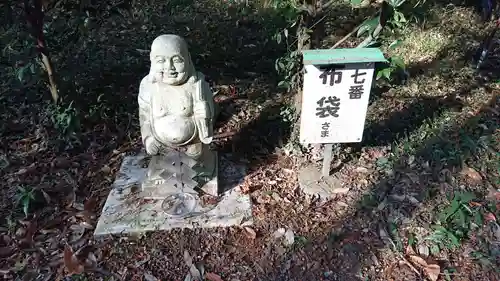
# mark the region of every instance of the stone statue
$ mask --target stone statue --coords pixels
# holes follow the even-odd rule
[[[146,177],[142,185],[142,191],[146,193],[145,197],[154,198],[165,198],[180,193],[199,194],[198,188],[212,195],[218,195],[217,186],[217,157],[216,152],[210,150],[208,146],[211,142],[213,137],[213,125],[215,117],[215,107],[213,94],[202,73],[196,71],[192,62],[186,41],[180,36],[168,34],[159,36],[153,41],[150,54],[151,66],[149,74],[141,80],[138,99],[140,126],[143,144],[147,153],[152,156]]]

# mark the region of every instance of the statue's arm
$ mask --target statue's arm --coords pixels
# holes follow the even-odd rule
[[[157,154],[159,149],[157,142],[153,136],[151,122],[151,114],[150,89],[149,84],[147,77],[142,80],[140,85],[138,98],[139,110],[139,117],[140,127],[142,142],[145,147],[147,153],[153,155]]]
[[[198,81],[196,97],[195,110],[195,115],[198,120],[198,125],[199,129],[200,139],[203,143],[209,143],[212,141],[213,133],[213,125],[215,113],[215,107],[213,95],[208,83],[206,82],[203,74],[198,72]]]
[[[214,122],[215,114],[215,107],[214,96],[212,92],[208,83],[204,80],[202,82],[203,93],[204,95],[204,99],[207,103],[208,107],[208,114],[207,118],[210,119],[211,119],[212,124]]]

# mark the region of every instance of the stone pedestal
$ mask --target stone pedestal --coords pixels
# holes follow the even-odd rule
[[[122,165],[105,204],[95,230],[94,235],[133,233],[157,230],[167,230],[175,228],[195,228],[226,227],[236,225],[253,225],[250,197],[242,193],[238,185],[243,180],[245,173],[244,168],[224,158],[219,159],[217,168],[218,174],[218,182],[217,186],[221,191],[218,202],[214,204],[197,201],[193,211],[186,216],[180,217],[167,213],[164,198],[167,194],[156,194],[146,198],[141,186],[147,176],[148,171],[147,164],[147,155],[128,156],[124,158]],[[143,187],[148,190],[147,186]]]

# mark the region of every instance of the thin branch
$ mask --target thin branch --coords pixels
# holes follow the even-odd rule
[[[49,84],[49,89],[54,103],[57,103],[59,99],[58,91],[55,76],[53,65],[52,65],[48,51],[45,44],[45,40],[43,30],[43,20],[44,16],[43,9],[42,0],[34,0],[34,9],[30,4],[30,0],[24,0],[24,8],[27,20],[30,25],[32,35],[36,41],[36,49],[40,54],[43,64],[48,76]]]
[[[334,49],[336,48],[344,42],[358,31],[362,25],[363,24],[359,25],[353,30],[341,39],[334,44],[330,49]]]
[[[333,49],[337,47],[344,42],[358,31],[365,22],[364,21],[356,27],[349,33],[337,42],[330,48]],[[375,12],[370,18],[372,18],[376,16],[379,12]]]

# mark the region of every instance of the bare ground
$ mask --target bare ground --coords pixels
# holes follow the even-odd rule
[[[208,272],[217,274],[223,280],[425,280],[429,277],[425,267],[411,258],[422,255],[410,241],[413,236],[420,241],[430,234],[438,213],[450,203],[446,195],[472,190],[477,196],[474,206],[487,218],[454,250],[444,248],[426,258],[426,263],[438,266],[441,280],[498,280],[498,212],[485,206],[499,203],[499,101],[494,67],[477,75],[468,67],[469,53],[485,33],[482,26],[471,21],[474,15],[470,8],[457,6],[435,7],[432,19],[423,27],[412,27],[404,36],[403,44],[393,52],[403,55],[409,65],[410,79],[403,85],[376,83],[370,104],[365,138],[362,144],[340,146],[336,154],[341,161],[335,162],[335,173],[350,190],[327,203],[303,196],[298,187],[296,176],[297,167],[303,164],[302,159],[283,154],[282,144],[293,139],[287,122],[279,115],[290,97],[276,89],[278,78],[274,73],[274,61],[285,49],[271,40],[272,33],[283,23],[270,12],[249,13],[243,16],[224,6],[195,4],[180,6],[170,3],[126,7],[102,4],[92,15],[90,28],[80,34],[71,29],[48,35],[65,96],[73,101],[80,118],[80,133],[61,138],[51,117],[63,114],[46,103],[47,90],[41,81],[25,87],[13,87],[2,72],[1,123],[1,210],[3,218],[0,245],[0,272],[6,280],[56,280],[69,271],[79,271],[80,262],[72,260],[72,251],[81,260],[95,260],[95,265],[69,280],[108,280],[120,277],[126,280],[147,280],[153,276],[161,280],[183,280],[189,270],[183,257],[186,250]],[[137,87],[148,66],[147,49],[154,36],[169,32],[187,37],[197,68],[207,74],[215,90],[220,90],[223,113],[217,125],[218,131],[232,136],[219,139],[216,144],[219,150],[248,165],[250,172],[242,186],[252,196],[255,224],[251,229],[233,228],[186,230],[152,233],[143,236],[91,238],[93,228],[123,156],[140,150],[136,103]],[[15,199],[20,194],[18,187],[34,188],[35,196],[26,219]],[[294,232],[294,244],[286,246],[275,234],[280,227]],[[497,254],[482,260],[472,254],[479,251]]]

